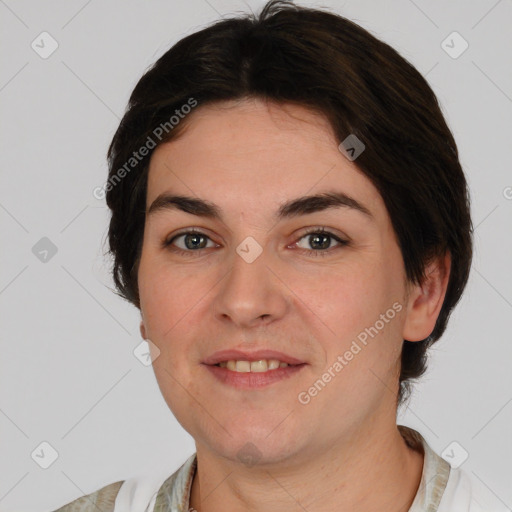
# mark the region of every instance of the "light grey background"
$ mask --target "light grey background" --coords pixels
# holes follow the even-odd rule
[[[259,10],[264,2],[232,0],[122,1],[0,1],[2,140],[0,306],[2,313],[0,371],[0,511],[47,511],[114,481],[162,469],[172,473],[195,449],[191,438],[174,419],[161,396],[151,366],[146,367],[131,353],[140,343],[139,312],[112,293],[107,258],[103,258],[109,215],[105,203],[94,198],[93,189],[104,184],[107,174],[105,154],[131,91],[146,68],[178,39],[235,10]],[[471,188],[476,250],[470,282],[442,340],[431,351],[430,366],[407,409],[399,414],[399,422],[417,428],[439,454],[455,440],[470,454],[463,466],[512,508],[512,336],[512,274],[510,267],[512,248],[512,177],[510,167],[510,138],[512,133],[511,0],[332,1],[301,3],[326,6],[350,18],[395,47],[425,75],[438,96],[457,141]],[[45,30],[58,42],[58,49],[45,60],[30,45]],[[45,441],[58,452],[58,459],[47,469],[40,468],[31,455]],[[45,236],[57,247],[57,253],[44,264],[32,252],[33,246]],[[461,50],[463,41],[450,34],[456,30],[470,45],[457,59],[449,56],[441,45],[446,39],[452,53]]]

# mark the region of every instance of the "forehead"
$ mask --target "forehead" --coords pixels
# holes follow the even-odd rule
[[[243,203],[244,211],[275,210],[275,205],[288,199],[327,190],[339,190],[365,203],[371,211],[384,207],[380,195],[369,179],[338,150],[338,142],[327,119],[322,115],[299,105],[266,103],[260,100],[251,99],[225,102],[198,107],[185,121],[185,128],[178,138],[158,146],[151,157],[148,180],[147,207],[162,191],[210,199],[236,211]]]

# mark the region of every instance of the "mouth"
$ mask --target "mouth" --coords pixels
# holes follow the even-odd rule
[[[299,372],[307,363],[284,353],[267,350],[261,350],[249,353],[236,350],[225,350],[213,354],[202,363],[216,379],[223,383],[239,389],[251,389],[264,387],[292,376]]]
[[[257,361],[239,360],[232,360],[222,361],[214,365],[218,367],[225,368],[231,371],[242,373],[261,373],[291,366],[298,366],[296,365],[291,365],[277,359],[262,359]]]
[[[220,365],[221,363],[226,367],[234,361],[236,369],[236,362],[242,371],[247,371],[248,363],[251,368],[253,363],[259,363],[254,366],[254,371],[264,371],[277,368],[284,364],[289,365],[297,365],[305,363],[305,361],[279,351],[263,349],[252,351],[245,351],[234,349],[228,349],[215,352],[204,360],[202,364],[211,365]],[[276,367],[276,360],[278,364]]]

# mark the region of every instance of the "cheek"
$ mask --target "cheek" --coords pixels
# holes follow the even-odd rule
[[[194,284],[194,277],[180,276],[176,272],[155,263],[139,267],[139,291],[142,311],[147,335],[162,351],[166,350],[174,343],[171,341],[180,337],[180,332],[187,328],[188,318],[193,316],[193,308],[200,298],[200,290]]]
[[[402,320],[400,312],[405,310],[401,297],[402,288],[396,283],[401,283],[402,275],[399,268],[393,268],[397,264],[390,261],[379,261],[365,262],[361,260],[340,272],[331,272],[324,288],[312,284],[311,291],[312,306],[331,331],[324,339],[325,347],[328,355],[327,368],[333,364],[340,355],[344,358],[342,375],[352,383],[368,379],[370,369],[374,369],[376,373],[393,371],[402,342],[400,335]],[[340,384],[345,378],[339,378]]]
[[[182,424],[188,417],[186,411],[193,410],[196,404],[191,397],[200,396],[200,390],[194,380],[193,375],[194,368],[189,365],[193,350],[190,333],[194,332],[194,325],[198,322],[193,316],[200,305],[201,291],[198,286],[194,286],[195,280],[193,276],[180,275],[175,268],[171,269],[154,261],[145,266],[141,264],[139,271],[139,291],[146,330],[148,337],[159,349],[158,357],[153,361],[153,370],[163,396],[171,410]],[[183,427],[190,428],[189,424]]]
[[[392,295],[392,291],[384,278],[378,262],[366,262],[362,260],[345,266],[341,269],[331,269],[326,272],[322,279],[312,279],[303,284],[312,307],[332,330],[338,339],[345,339],[356,334],[370,323],[375,322],[379,314],[387,309],[392,303],[388,304]]]
[[[183,386],[190,386],[189,378],[184,374],[188,367],[184,364],[185,344],[187,339],[183,334],[193,302],[194,287],[187,281],[187,276],[180,276],[175,267],[171,267],[163,254],[158,250],[154,250],[145,238],[137,275],[141,310],[147,337],[157,348],[158,354],[152,365],[160,389],[171,410],[175,407],[174,400],[180,403],[185,399],[181,392]]]

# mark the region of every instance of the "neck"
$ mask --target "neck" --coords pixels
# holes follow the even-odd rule
[[[312,512],[325,512],[335,510],[355,512],[405,512],[409,510],[420,484],[423,466],[423,454],[410,448],[400,434],[396,425],[391,425],[388,430],[358,430],[358,434],[349,436],[322,452],[317,450],[314,457],[308,454],[306,464],[304,460],[292,462],[288,460],[280,464],[247,466],[231,460],[221,459],[202,445],[197,445],[197,468],[191,491],[190,508],[199,512],[228,512],[242,510],[253,512],[281,512],[295,507]]]

